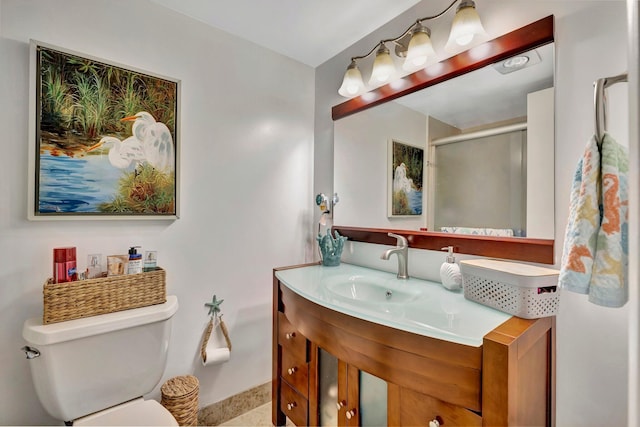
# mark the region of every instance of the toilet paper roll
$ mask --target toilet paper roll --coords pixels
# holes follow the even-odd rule
[[[206,348],[206,363],[203,359],[203,366],[206,366],[220,364],[226,362],[230,359],[230,350],[225,347],[215,347],[215,345],[209,342]]]

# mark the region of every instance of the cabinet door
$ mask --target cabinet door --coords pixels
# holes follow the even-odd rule
[[[389,409],[390,413],[389,424],[408,426],[429,426],[431,422],[436,421],[438,422],[431,425],[441,425],[447,427],[463,426],[468,427],[478,427],[482,426],[482,420],[481,416],[470,410],[440,400],[425,394],[420,393],[413,390],[389,384]]]
[[[352,426],[381,426],[388,425],[387,416],[387,382],[342,361],[338,361],[338,413],[339,425]]]
[[[387,382],[375,376],[363,371],[359,371],[358,379],[360,418],[360,425],[365,427],[370,426],[383,426],[388,425],[387,416]]]
[[[289,386],[287,383],[283,382],[281,385],[281,391],[280,410],[297,426],[305,426],[309,425],[308,420],[308,401],[296,390]]]
[[[294,355],[298,358],[304,360],[306,363],[307,355],[307,341],[305,337],[294,328],[288,320],[284,313],[278,311],[278,342],[288,354]]]
[[[297,355],[293,354],[293,355],[283,350],[282,354],[281,373],[280,371],[281,378],[295,389],[306,398],[308,398],[308,386],[309,382],[308,375],[309,365]]]
[[[323,349],[317,348],[317,359],[317,405],[310,401],[310,409],[317,411],[318,426],[359,426],[358,387],[348,387],[348,365]],[[357,385],[357,369],[352,368],[350,372],[353,377],[351,383]]]
[[[323,349],[319,348],[317,361],[318,367],[318,403],[317,407],[318,415],[318,425],[328,427],[338,426],[338,396],[338,359],[334,356]]]

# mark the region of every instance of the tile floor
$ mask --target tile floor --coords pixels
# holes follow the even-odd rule
[[[243,414],[224,423],[220,424],[222,426],[272,426],[271,419],[271,403],[268,403],[251,410]]]
[[[271,402],[260,406],[226,422],[221,424],[221,426],[273,426],[271,419]],[[293,426],[288,418],[287,420],[287,426]]]

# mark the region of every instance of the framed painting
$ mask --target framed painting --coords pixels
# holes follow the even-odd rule
[[[180,81],[35,41],[31,41],[30,78],[29,169],[29,219],[177,219],[179,215],[179,111]]]
[[[423,199],[423,175],[424,149],[420,147],[395,140],[391,138],[388,142],[388,163],[387,165],[388,177],[387,181],[388,185],[388,217],[409,217],[422,215]]]

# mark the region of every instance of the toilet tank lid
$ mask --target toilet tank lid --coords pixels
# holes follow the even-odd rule
[[[42,318],[32,318],[25,321],[23,328],[23,337],[29,344],[48,345],[68,341],[142,325],[166,320],[172,317],[178,309],[178,301],[176,296],[168,295],[165,303],[144,307],[105,314],[51,324],[43,325]]]

